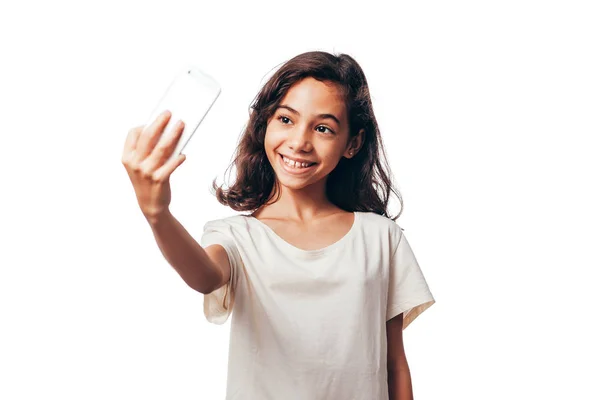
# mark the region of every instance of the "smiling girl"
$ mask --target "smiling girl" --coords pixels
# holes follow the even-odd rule
[[[183,129],[181,124],[158,140],[171,115],[167,111],[149,126],[131,129],[122,159],[134,186],[138,202],[165,257],[189,286],[204,294],[204,313],[209,322],[222,325],[232,315],[226,398],[250,400],[281,399],[315,400],[319,399],[412,400],[411,378],[403,343],[402,331],[435,301],[403,231],[387,211],[390,193],[399,196],[393,186],[365,76],[357,62],[348,55],[317,51],[301,54],[288,61],[270,78],[254,100],[248,124],[238,146],[235,159],[236,179],[228,189],[212,183],[218,200],[236,211],[249,212],[207,222],[199,245],[169,211],[170,198],[169,175],[186,159],[183,155],[166,164]]]

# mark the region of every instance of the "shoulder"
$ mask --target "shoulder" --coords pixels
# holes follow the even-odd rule
[[[248,217],[241,215],[234,215],[222,218],[208,220],[204,224],[203,230],[200,241],[201,247],[206,247],[212,244],[220,244],[230,252],[237,251],[241,248],[247,246],[250,242],[251,236],[248,225]]]
[[[382,215],[372,212],[360,212],[361,216],[363,220],[365,228],[368,229],[373,229],[386,232],[391,235],[395,236],[399,236],[402,234],[403,228],[395,221]]]
[[[237,214],[235,215],[229,216],[217,219],[212,219],[205,222],[204,227],[205,232],[209,231],[232,232],[230,233],[237,232],[241,230],[248,230],[248,222],[249,216],[242,214]]]
[[[391,248],[395,248],[400,241],[403,234],[403,228],[395,221],[382,215],[372,212],[361,212],[362,224],[364,230],[367,237],[378,237],[380,240],[388,242]]]

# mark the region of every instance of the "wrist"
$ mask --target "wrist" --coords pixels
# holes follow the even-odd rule
[[[148,223],[152,226],[157,226],[162,224],[166,221],[170,220],[172,218],[172,214],[171,214],[169,209],[167,207],[159,212],[158,212],[147,214],[145,214],[145,217]]]

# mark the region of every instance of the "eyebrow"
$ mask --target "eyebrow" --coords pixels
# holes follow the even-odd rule
[[[338,125],[342,125],[341,124],[339,120],[335,115],[327,113],[322,113],[324,114],[318,114],[317,117],[324,119],[331,119],[335,121]],[[301,114],[296,110],[289,106],[284,104],[277,106],[277,109],[282,108],[286,109],[293,113],[297,115]]]

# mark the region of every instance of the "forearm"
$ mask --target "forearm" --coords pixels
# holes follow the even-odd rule
[[[388,384],[389,400],[413,400],[413,395],[411,377],[408,365],[402,366],[404,367],[393,369],[388,369]]]
[[[210,293],[216,283],[221,281],[221,272],[218,268],[211,260],[206,252],[169,211],[165,211],[161,215],[150,218],[147,218],[159,248],[165,258],[187,284],[192,288],[203,293]]]

